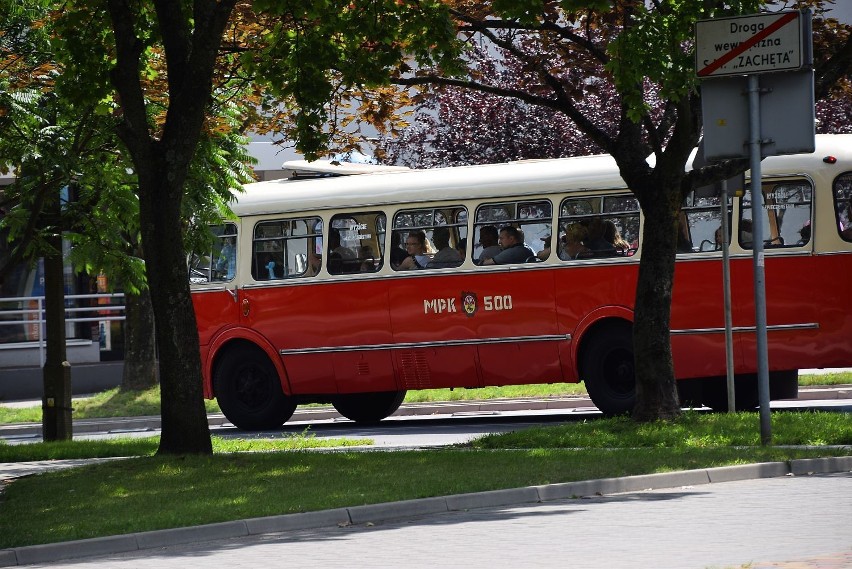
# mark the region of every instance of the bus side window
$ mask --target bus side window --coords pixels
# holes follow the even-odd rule
[[[195,252],[190,256],[189,267],[190,282],[194,284],[213,282],[226,282],[235,279],[237,254],[236,247],[237,230],[234,223],[226,223],[210,227],[212,242],[208,242],[205,252]]]
[[[253,252],[252,275],[255,280],[273,280],[316,275],[321,268],[321,256],[316,254],[317,244],[321,239],[322,224],[319,218],[311,217],[260,222],[256,225],[253,240]]]
[[[834,182],[834,201],[837,223],[837,227],[840,237],[846,241],[852,242],[852,173],[848,172],[837,177]]]
[[[386,217],[382,211],[350,213],[334,216],[331,221],[328,238],[327,263],[328,272],[333,275],[359,273],[370,273],[379,271],[384,263],[382,247],[386,230]]]
[[[606,196],[589,196],[577,198],[565,198],[560,205],[558,246],[557,253],[560,260],[569,260],[603,258],[623,258],[632,256],[637,251],[639,240],[639,209],[638,202],[631,194]]]
[[[544,260],[549,256],[552,233],[553,208],[550,200],[521,200],[505,202],[482,204],[476,209],[473,236],[472,259],[477,266],[501,253],[498,243],[499,232],[504,227],[511,226],[516,228],[522,241],[519,245],[526,245],[533,253],[520,262],[532,262]]]
[[[771,183],[763,183],[762,190],[764,203],[762,220],[763,229],[761,238],[765,248],[784,248],[799,247],[809,244],[811,236],[812,185],[804,179]],[[739,237],[741,246],[745,248],[751,248],[753,240],[753,216],[751,194],[751,188],[748,187],[742,199]]]
[[[721,251],[723,243],[721,203],[720,197],[715,195],[700,196],[693,192],[686,197],[682,206],[679,228],[678,243],[678,254],[685,253],[703,253],[717,251]],[[728,218],[730,222],[733,201],[729,196],[727,206]]]
[[[391,266],[395,270],[401,271],[419,269],[430,269],[451,268],[459,266],[464,262],[464,254],[459,251],[459,245],[467,235],[467,210],[464,206],[450,205],[397,211],[394,215],[390,247]]]

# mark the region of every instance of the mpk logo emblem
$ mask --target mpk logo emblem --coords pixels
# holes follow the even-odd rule
[[[461,303],[465,314],[469,317],[473,317],[477,310],[477,297],[475,293],[471,292],[461,292]]]

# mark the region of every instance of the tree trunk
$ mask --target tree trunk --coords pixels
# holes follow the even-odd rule
[[[674,277],[679,212],[681,203],[680,184],[669,179],[669,187],[660,187],[659,182],[652,191],[638,191],[637,195],[651,196],[651,199],[640,200],[645,220],[642,239],[642,251],[637,284],[633,333],[636,383],[636,403],[632,417],[639,422],[676,417],[681,412],[677,394],[670,341],[671,305]]]
[[[168,167],[162,144],[156,143],[146,161],[136,160],[140,184],[140,218],[143,248],[155,322],[157,350],[161,391],[161,415],[162,429],[158,454],[212,454],[212,445],[203,397],[200,356],[195,316],[190,294],[188,274],[181,223],[180,206],[182,195],[182,185],[170,182],[175,178]]]
[[[121,389],[129,391],[137,391],[149,389],[157,384],[157,362],[156,357],[154,316],[149,289],[144,289],[137,295],[125,295],[125,354],[123,375]]]
[[[139,181],[140,222],[146,269],[154,314],[161,390],[162,432],[158,454],[213,454],[204,404],[197,328],[190,293],[182,230],[182,207],[184,184],[199,141],[212,88],[212,81],[219,49],[235,0],[196,0],[193,4],[191,22],[180,4],[158,2],[156,13],[167,60],[169,101],[166,121],[160,133],[150,131],[152,114],[148,108],[139,74],[142,69],[141,55],[146,43],[137,36],[137,13],[130,3],[112,0],[107,3],[116,43],[116,62],[110,78],[121,100],[122,120],[117,126],[118,134],[130,151]]]

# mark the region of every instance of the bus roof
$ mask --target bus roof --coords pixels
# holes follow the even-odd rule
[[[258,215],[287,212],[301,212],[354,207],[363,208],[395,203],[411,204],[436,201],[457,201],[471,199],[498,199],[505,197],[544,194],[556,192],[619,189],[626,188],[615,162],[610,155],[590,156],[420,170],[384,170],[348,176],[273,180],[244,185],[243,193],[237,193],[232,209],[239,216]],[[815,153],[766,158],[762,163],[763,175],[799,174],[825,167],[821,159],[828,155],[836,156],[839,162],[852,163],[852,135],[817,135]]]

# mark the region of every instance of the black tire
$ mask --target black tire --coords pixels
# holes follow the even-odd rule
[[[364,393],[341,395],[334,398],[332,403],[336,410],[343,416],[358,423],[377,423],[394,413],[400,406],[406,395],[406,390],[398,391]]]
[[[759,399],[756,374],[737,374],[734,379],[734,398],[736,411],[747,411],[754,410],[759,404]],[[706,387],[703,401],[704,405],[717,412],[728,412],[727,379],[724,375],[714,379],[713,384]]]
[[[770,392],[770,400],[785,399],[798,399],[798,369],[790,370],[769,372]]]
[[[753,410],[759,406],[758,374],[736,374],[735,379],[735,411],[748,411]],[[784,399],[795,399],[798,395],[798,370],[768,372],[769,386],[769,400]],[[713,390],[707,389],[704,404],[715,411],[724,412],[728,411],[727,398],[726,377],[720,377],[718,381],[719,386],[714,386]]]
[[[580,373],[592,401],[605,416],[619,415],[631,412],[635,404],[636,397],[635,368],[631,325],[625,324],[612,324],[595,332],[584,345],[581,357]]]
[[[282,390],[280,378],[273,364],[262,350],[254,346],[244,344],[233,347],[224,355],[216,367],[213,380],[215,394],[220,407],[226,418],[240,430],[262,430],[278,428],[292,416],[296,406],[292,399],[286,396]]]

